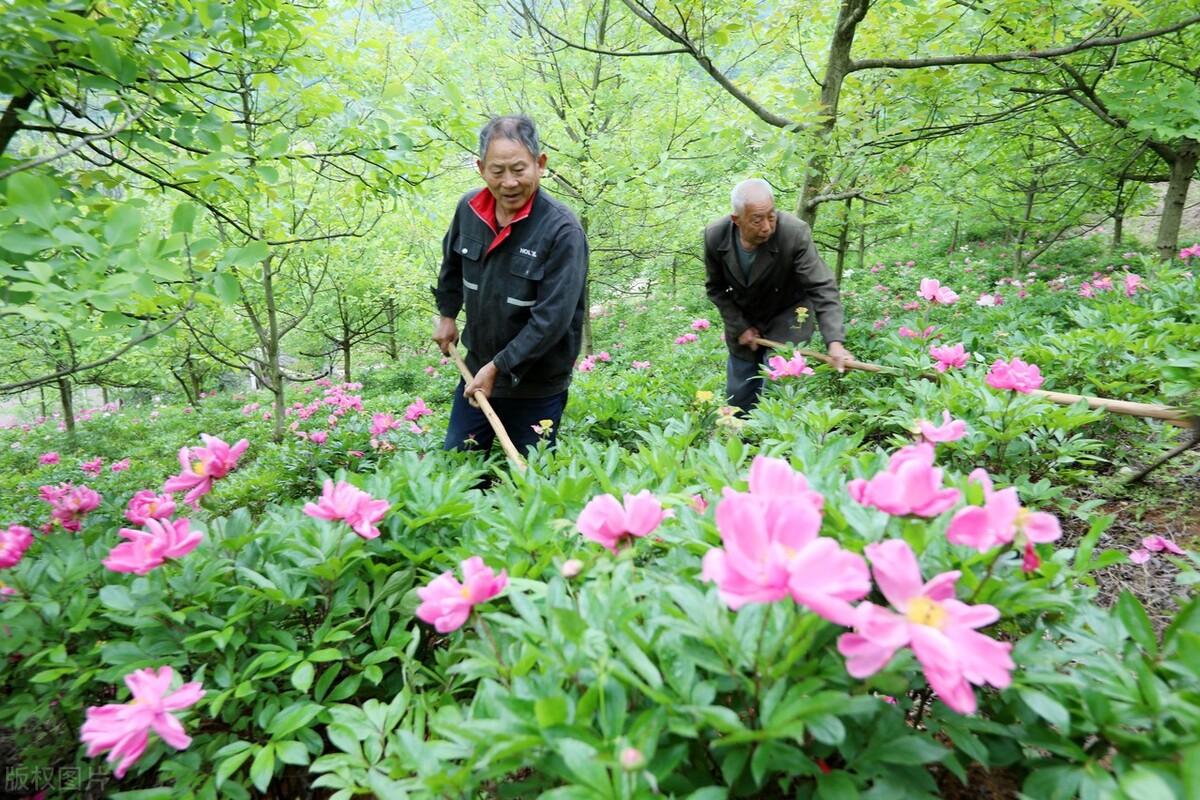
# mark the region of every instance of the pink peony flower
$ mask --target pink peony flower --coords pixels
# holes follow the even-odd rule
[[[657,499],[646,489],[635,495],[625,494],[623,504],[610,494],[599,495],[590,500],[578,517],[577,528],[584,537],[600,543],[615,554],[618,550],[618,544],[627,537],[642,537],[656,529],[666,515]]]
[[[414,422],[425,416],[430,416],[434,414],[432,410],[428,408],[422,398],[417,397],[414,402],[407,406],[404,416],[405,421]]]
[[[103,562],[106,567],[112,571],[144,575],[165,563],[166,559],[178,559],[194,550],[204,538],[201,532],[190,530],[190,519],[180,518],[173,521],[150,518],[145,521],[146,530],[123,528],[119,531],[120,536],[128,540],[114,547]]]
[[[580,559],[569,559],[561,565],[560,574],[565,578],[569,579],[575,577],[580,574],[585,564]]]
[[[199,682],[186,683],[174,692],[168,692],[174,673],[171,667],[165,666],[156,670],[149,668],[138,670],[125,676],[124,680],[133,697],[130,703],[88,707],[80,741],[88,745],[87,756],[92,757],[109,750],[108,763],[118,762],[113,774],[119,779],[143,753],[148,743],[148,734],[152,729],[165,743],[178,750],[186,749],[192,741],[173,713],[189,708],[206,694]]]
[[[54,451],[50,451],[42,454],[39,458],[39,464],[44,465],[52,465],[60,463],[60,454]]]
[[[948,410],[944,410],[942,426],[935,426],[929,421],[923,419],[917,420],[917,427],[924,440],[931,443],[940,443],[957,441],[963,438],[967,432],[966,423],[961,420],[952,420]]]
[[[1172,541],[1159,535],[1146,536],[1142,541],[1142,545],[1147,551],[1154,552],[1169,552],[1176,555],[1185,556],[1185,551]]]
[[[994,294],[982,293],[976,302],[976,305],[983,307],[995,307],[1003,305],[1003,298],[999,293]]]
[[[183,499],[194,508],[198,508],[199,498],[211,491],[214,480],[223,478],[237,466],[238,459],[248,447],[248,440],[242,439],[231,446],[219,438],[201,434],[205,447],[180,448],[178,455],[182,469],[179,474],[168,479],[163,486],[163,492],[187,491]]]
[[[1039,388],[1044,383],[1039,368],[1035,365],[1029,364],[1018,358],[1013,358],[1009,363],[998,358],[992,365],[985,379],[988,386],[1000,390],[1011,390],[1021,393],[1028,394]]]
[[[0,569],[11,568],[20,562],[28,548],[32,545],[33,537],[29,527],[13,524],[6,529],[0,529]]]
[[[952,368],[961,368],[967,364],[970,353],[966,351],[962,342],[951,346],[942,346],[934,345],[930,347],[930,354],[936,360],[935,369],[939,372],[945,372]]]
[[[594,370],[595,366],[595,360],[594,356],[587,356],[580,361],[576,368],[580,372],[586,373]]]
[[[1188,248],[1184,248],[1179,251],[1179,258],[1186,261],[1191,258],[1200,257],[1200,244],[1195,244]]]
[[[96,492],[85,485],[75,486],[69,483],[62,483],[58,487],[44,486],[40,487],[40,498],[51,504],[51,517],[67,531],[76,532],[80,530],[83,517],[98,507],[102,497]]]
[[[434,366],[430,365],[425,367],[425,371],[427,375],[431,376],[435,376],[437,374],[437,370]]]
[[[310,434],[309,439],[316,445],[320,446],[326,443],[328,436],[327,432],[323,431],[315,431]]]
[[[955,303],[960,297],[948,287],[942,286],[938,280],[927,278],[921,280],[920,284],[919,295],[926,300],[934,304],[942,304],[947,305]]]
[[[1133,297],[1143,285],[1143,280],[1139,275],[1132,273],[1127,273],[1124,278],[1124,292],[1127,297]]]
[[[711,549],[704,557],[701,580],[716,582],[721,599],[735,610],[748,603],[774,602],[789,596],[827,620],[849,625],[854,614],[849,603],[866,595],[871,586],[866,564],[860,556],[843,550],[835,540],[818,536],[822,511],[803,494],[778,498],[783,502],[774,502],[771,496],[742,493],[727,488],[716,510],[716,521],[724,547]]]
[[[130,458],[126,458],[112,463],[110,467],[111,472],[118,472],[128,470],[130,467]]]
[[[416,612],[418,618],[433,625],[439,633],[448,633],[461,627],[467,620],[474,606],[485,602],[497,596],[507,585],[508,581],[505,569],[497,575],[486,565],[481,557],[476,556],[461,562],[463,584],[458,583],[451,571],[444,572],[428,585],[417,590],[418,596],[422,601]]]
[[[98,477],[103,467],[103,460],[100,456],[96,458],[80,464],[80,468],[84,473],[93,477]]]
[[[917,310],[921,307],[919,301],[913,301],[903,304],[902,310],[907,311],[912,311]]]
[[[910,338],[924,341],[932,338],[938,327],[930,325],[926,327],[923,331],[919,332],[906,326],[901,326],[898,330],[898,335],[902,338]]]
[[[934,467],[934,447],[926,441],[902,448],[892,455],[886,470],[877,474],[869,480],[855,479],[848,483],[847,488],[852,498],[860,504],[874,507],[894,516],[915,515],[929,518],[939,515],[957,503],[961,495],[958,489],[942,487],[942,469]]]
[[[711,324],[708,319],[700,318],[693,321],[691,324],[692,330],[706,330],[710,328]]]
[[[372,417],[372,422],[370,428],[370,432],[373,437],[377,437],[393,429],[397,429],[401,426],[399,422],[391,413],[375,413]]]
[[[865,601],[855,608],[854,632],[839,636],[838,649],[847,659],[846,666],[850,675],[861,680],[884,668],[898,649],[909,646],[920,663],[931,688],[952,710],[965,715],[975,712],[977,702],[971,686],[989,684],[999,689],[1009,686],[1014,665],[1010,655],[1012,644],[993,640],[975,630],[996,621],[1000,614],[992,605],[968,605],[955,599],[954,586],[960,574],[956,571],[942,573],[923,583],[915,554],[905,541],[894,539],[868,545],[865,550],[878,586],[895,611]]]
[[[145,489],[137,491],[127,504],[125,518],[135,525],[144,525],[148,519],[167,519],[176,511],[176,505],[171,494],[158,494],[151,490]]]
[[[601,351],[595,355],[598,361],[606,363],[611,362],[611,354],[607,351]]]
[[[1129,559],[1132,563],[1139,564],[1143,564],[1147,562],[1151,559],[1152,555],[1146,548],[1140,548],[1130,552]]]
[[[343,521],[350,526],[355,533],[365,539],[373,539],[379,536],[380,532],[376,525],[383,517],[391,506],[387,499],[376,499],[366,492],[345,481],[339,481],[335,486],[332,480],[326,479],[323,485],[322,496],[317,503],[306,503],[303,510],[306,515],[316,518],[334,521]]]
[[[792,468],[787,460],[759,455],[754,458],[748,475],[749,493],[759,498],[771,502],[790,503],[796,501],[802,501],[809,504],[819,512],[823,511],[824,497],[818,492],[810,488],[809,482],[804,474]]]
[[[984,553],[997,546],[1012,543],[1043,543],[1057,540],[1061,535],[1060,524],[1054,515],[1043,512],[1033,512],[1021,506],[1015,486],[995,492],[991,479],[983,469],[976,469],[969,476],[969,481],[980,483],[983,489],[985,502],[983,506],[970,505],[958,510],[952,518],[947,530],[947,539],[953,543],[972,547]]]
[[[677,345],[681,345],[696,341],[698,338],[696,334],[692,333],[686,333],[676,338],[673,342]]]
[[[642,361],[635,360],[631,362],[631,368],[638,370],[648,369],[652,363],[648,360]]]
[[[769,370],[768,377],[773,381],[785,377],[797,377],[814,374],[813,369],[808,366],[803,355],[796,353],[788,360],[779,355],[773,356],[768,360]]]

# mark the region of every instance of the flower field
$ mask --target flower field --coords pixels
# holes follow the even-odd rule
[[[701,300],[612,303],[595,311],[596,355],[581,360],[558,447],[533,453],[528,471],[439,449],[455,378],[435,350],[414,339],[407,355],[349,384],[324,380],[289,395],[286,438],[275,445],[262,396],[216,390],[192,405],[115,405],[82,411],[72,440],[53,415],[3,432],[3,686],[0,707],[7,759],[28,770],[87,769],[94,791],[126,798],[291,796],[641,798],[949,796],[955,785],[1013,787],[1027,797],[1190,797],[1200,778],[1200,628],[1195,503],[1168,497],[1197,489],[1195,454],[1162,467],[1139,496],[1119,483],[1123,473],[1184,435],[1169,425],[1045,401],[1033,389],[1127,396],[1195,409],[1195,371],[1162,390],[1163,366],[1183,365],[1200,329],[1200,296],[1184,259],[1160,266],[1147,256],[1043,268],[1016,280],[973,247],[929,264],[881,264],[845,284],[853,352],[894,372],[838,374],[797,354],[772,362],[763,404],[745,420],[719,405],[724,348]],[[1175,511],[1153,523],[1129,525],[1139,503]]]

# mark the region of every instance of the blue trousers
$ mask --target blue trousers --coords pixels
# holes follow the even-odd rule
[[[761,347],[756,352],[757,360],[748,361],[730,354],[727,363],[727,376],[726,395],[730,404],[746,412],[751,411],[757,403],[764,384],[761,368],[772,353],[770,349]]]
[[[556,443],[559,424],[568,399],[568,390],[542,398],[489,398],[489,402],[518,450],[527,451],[533,449],[539,440],[546,440],[551,447]],[[444,450],[465,450],[489,452],[495,439],[495,433],[482,410],[471,406],[463,394],[465,384],[461,379],[455,392],[444,446]],[[538,434],[532,427],[547,419],[554,425],[548,434]]]

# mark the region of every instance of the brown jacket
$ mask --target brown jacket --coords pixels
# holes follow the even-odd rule
[[[749,327],[756,327],[763,338],[792,343],[807,343],[813,334],[815,318],[826,345],[844,341],[843,312],[839,291],[832,272],[816,252],[808,223],[780,210],[777,214],[776,231],[769,240],[757,248],[748,283],[737,260],[732,237],[739,234],[728,215],[708,225],[704,233],[707,295],[723,316],[727,346],[731,354],[746,360],[756,360],[755,352],[737,342],[738,336]],[[804,323],[798,323],[796,312],[802,306],[809,310]]]

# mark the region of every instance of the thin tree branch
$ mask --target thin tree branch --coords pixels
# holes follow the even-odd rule
[[[853,72],[871,69],[916,69],[934,66],[950,66],[970,64],[994,64],[1014,61],[1052,59],[1095,48],[1111,47],[1152,38],[1178,31],[1200,22],[1200,15],[1196,15],[1171,25],[1121,36],[1094,38],[1055,48],[994,54],[968,54],[910,59],[867,59],[852,61],[847,71]]]

